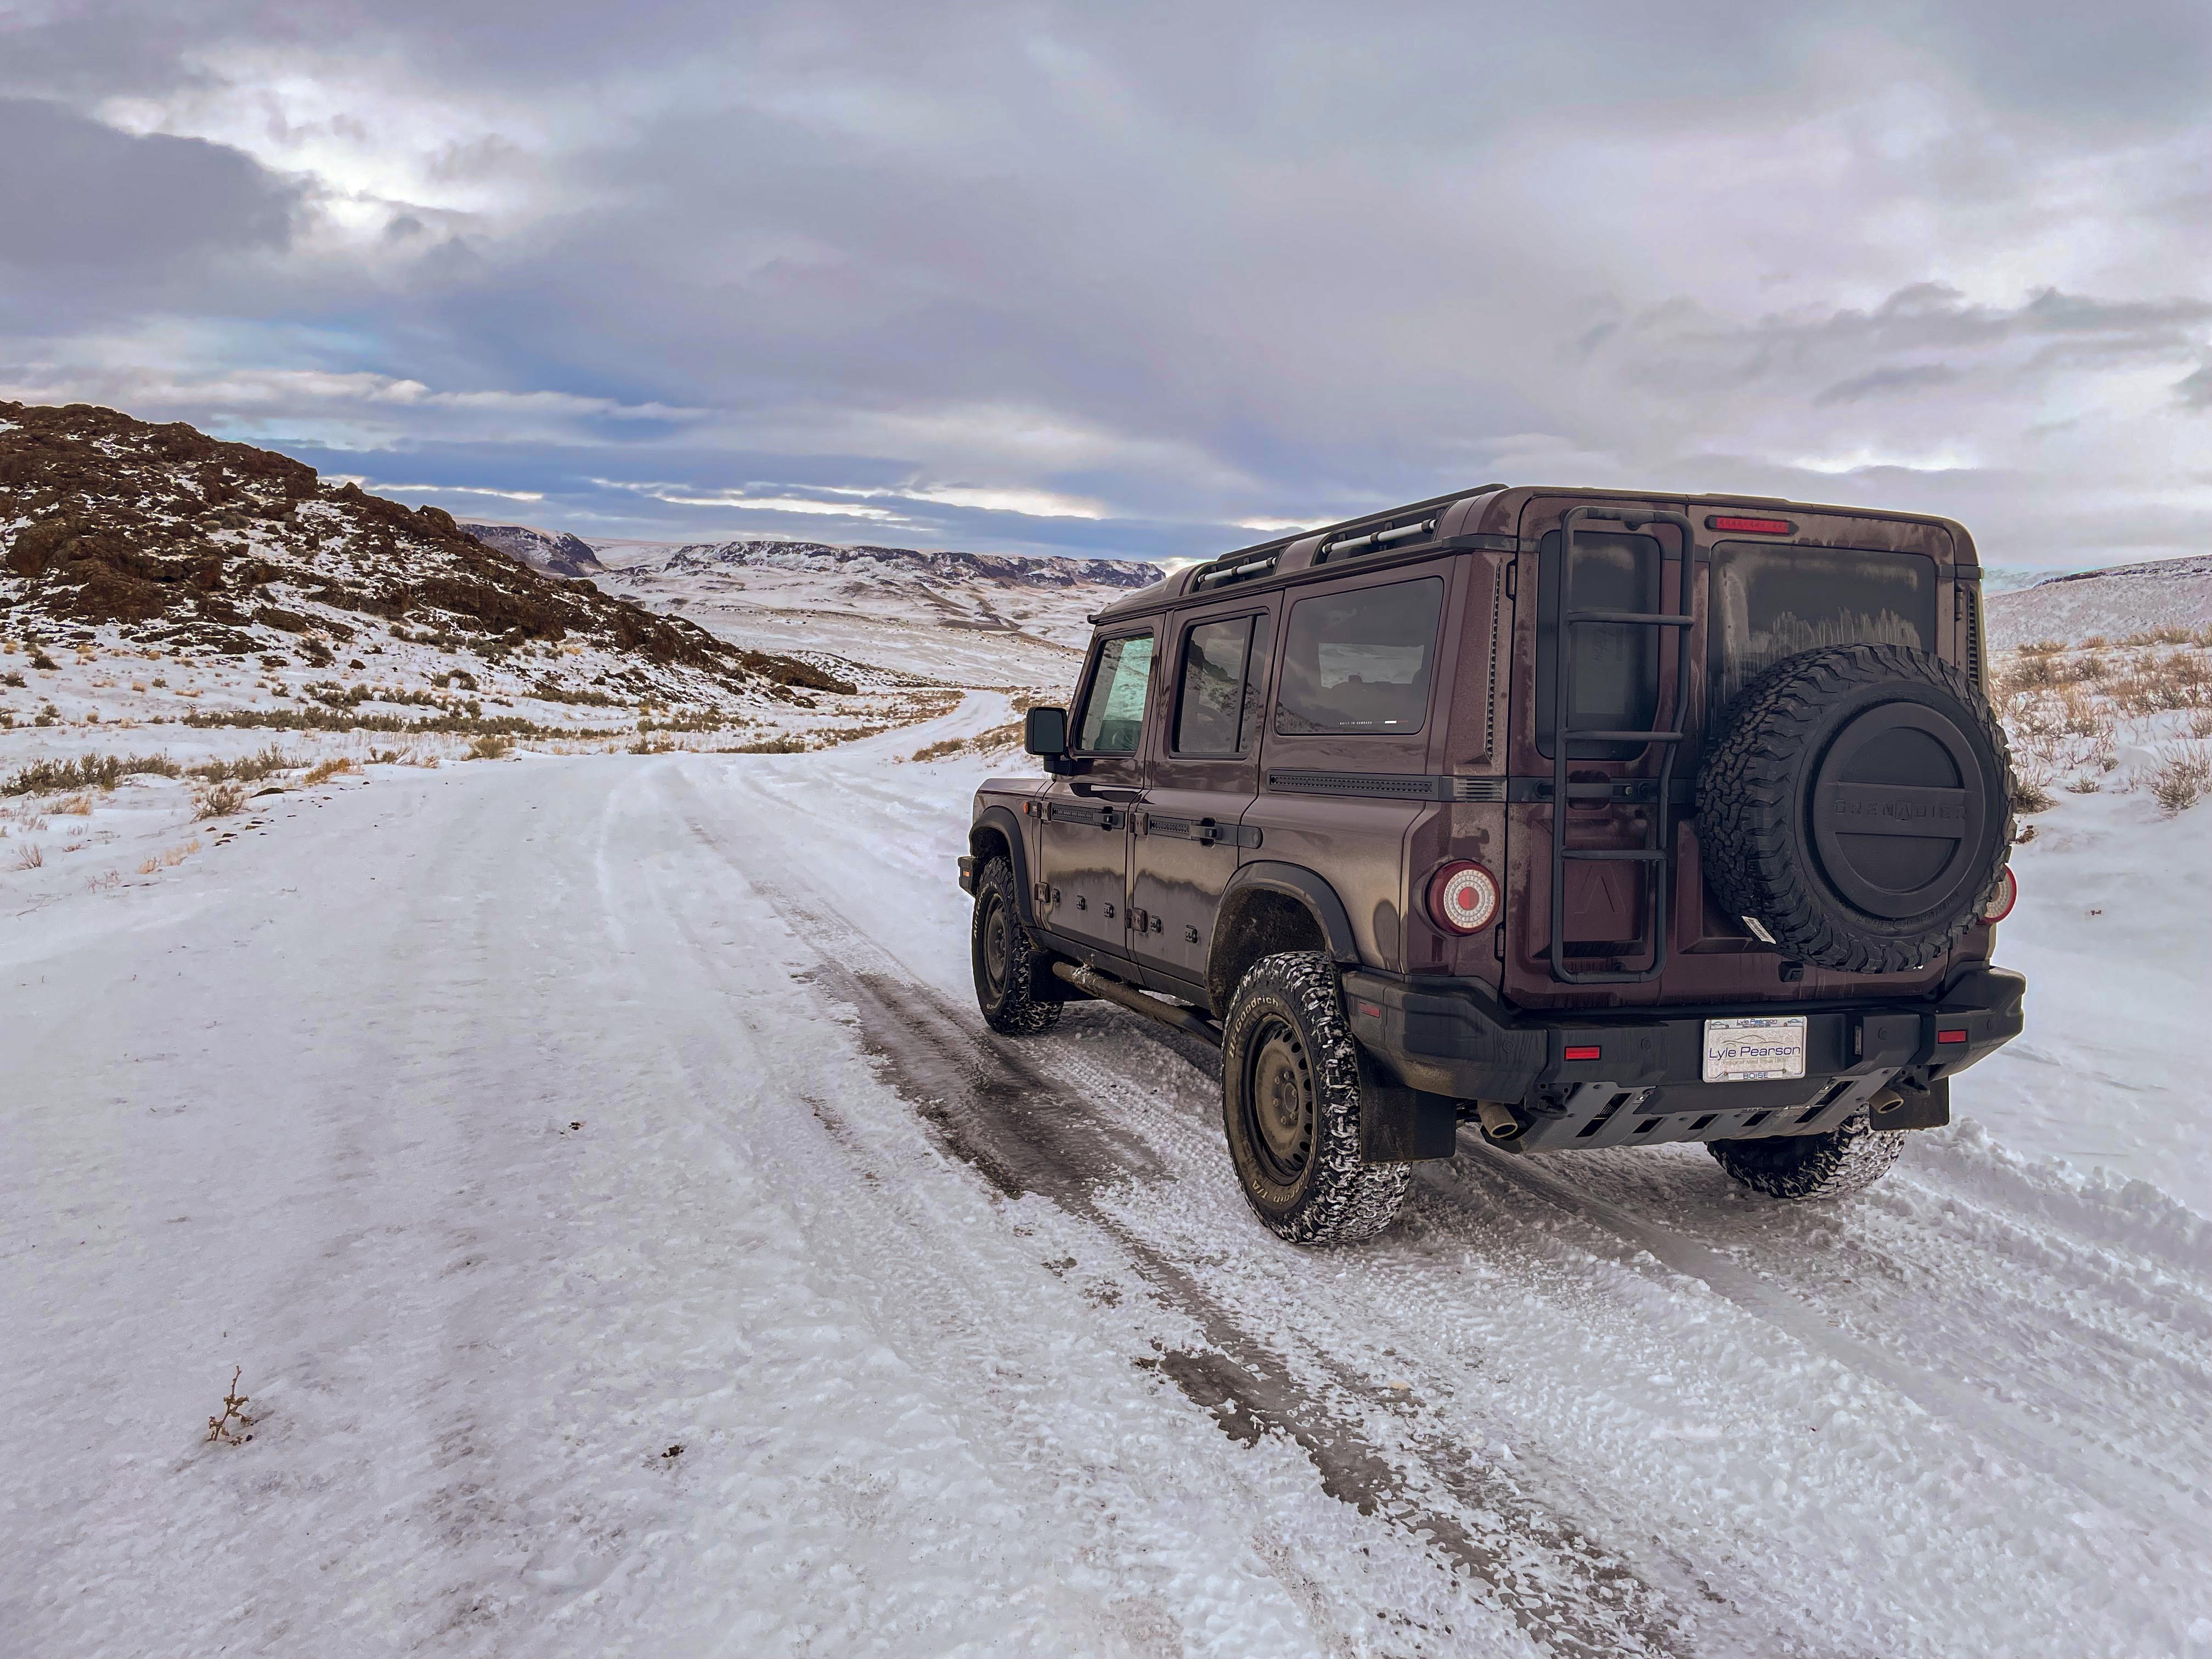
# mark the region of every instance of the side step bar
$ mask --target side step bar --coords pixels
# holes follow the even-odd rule
[[[1196,1036],[1217,1047],[1222,1042],[1220,1027],[1193,1009],[1158,1000],[1123,982],[1063,960],[1054,960],[1050,966],[1054,975],[1092,996],[1107,1000]]]

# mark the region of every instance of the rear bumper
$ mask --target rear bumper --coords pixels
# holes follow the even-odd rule
[[[1714,1005],[1568,1016],[1506,1009],[1470,981],[1407,978],[1358,969],[1344,975],[1345,1000],[1354,1036],[1407,1087],[1456,1099],[1498,1101],[1516,1107],[1526,1127],[1518,1146],[1528,1150],[1822,1133],[1879,1101],[1876,1127],[1932,1127],[1948,1121],[1948,1079],[2021,1033],[2025,978],[2010,971],[1981,966],[1961,973],[1931,1002],[1800,1005]],[[1704,1024],[1708,1018],[1801,1013],[1807,1017],[1807,1076],[1789,1081],[1706,1083],[1703,1080]]]

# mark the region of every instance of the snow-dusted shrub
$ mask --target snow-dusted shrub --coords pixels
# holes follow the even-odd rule
[[[2212,755],[2188,745],[2178,744],[2160,751],[2160,764],[2142,779],[2164,812],[2170,817],[2180,813],[2212,790]]]
[[[199,795],[197,800],[195,816],[200,819],[210,819],[231,815],[241,811],[246,799],[244,789],[236,783],[220,782],[215,784]]]
[[[125,775],[155,775],[173,778],[181,775],[182,769],[165,756],[104,756],[88,753],[72,761],[40,760],[23,768],[0,786],[0,795],[34,794],[67,790],[111,789]]]
[[[277,773],[295,769],[305,763],[270,744],[256,753],[237,759],[212,761],[191,768],[191,775],[212,783],[241,783],[259,781]]]

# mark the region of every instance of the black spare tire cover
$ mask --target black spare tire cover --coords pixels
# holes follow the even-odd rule
[[[2007,742],[1987,701],[1961,670],[1923,652],[1898,645],[1865,644],[1816,648],[1774,664],[1748,685],[1717,726],[1698,777],[1697,825],[1708,890],[1728,914],[1759,923],[1784,954],[1814,965],[1857,972],[1903,972],[1931,962],[1960,939],[1993,895],[2012,841],[2012,777]]]

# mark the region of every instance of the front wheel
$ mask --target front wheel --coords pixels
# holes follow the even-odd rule
[[[1903,1149],[1904,1132],[1874,1130],[1867,1113],[1860,1112],[1830,1132],[1808,1135],[1707,1142],[1707,1150],[1733,1181],[1772,1197],[1792,1201],[1817,1201],[1846,1196],[1864,1190],[1887,1172]]]
[[[1231,1157],[1243,1192],[1261,1221],[1283,1239],[1299,1243],[1354,1243],[1373,1237],[1395,1222],[1407,1195],[1412,1169],[1406,1164],[1365,1165],[1360,1158],[1360,1121],[1365,1097],[1357,1045],[1346,1023],[1334,965],[1322,954],[1297,952],[1266,957],[1248,972],[1234,994],[1224,1028],[1222,1054],[1224,1123]]]
[[[1001,854],[985,861],[976,877],[971,935],[971,957],[977,1000],[988,1027],[1006,1035],[1031,1035],[1049,1029],[1060,1018],[1061,1002],[1040,994],[1050,968],[1043,953],[1036,950],[1019,921],[1013,871],[1010,860]]]

